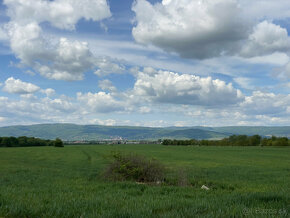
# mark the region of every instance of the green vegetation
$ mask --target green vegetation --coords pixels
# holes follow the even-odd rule
[[[33,137],[49,139],[54,139],[58,137],[65,141],[82,140],[98,140],[103,139],[122,138],[130,140],[156,140],[160,138],[176,138],[180,139],[193,138],[201,139],[218,138],[223,138],[229,135],[208,130],[204,130],[193,128],[157,128],[141,127],[119,126],[86,125],[64,124],[40,124],[38,125],[22,126],[18,126],[0,127],[0,136],[12,136],[16,137],[24,135]]]
[[[25,135],[25,136],[49,139],[54,139],[58,137],[66,141],[83,140],[87,140],[91,141],[96,140],[118,138],[122,137],[123,139],[132,140],[154,140],[170,138],[171,139],[190,139],[194,138],[199,140],[204,139],[221,139],[235,134],[244,135],[259,135],[264,136],[275,135],[279,137],[290,137],[290,126],[280,127],[238,127],[240,126],[232,127],[179,127],[157,128],[140,127],[120,126],[83,125],[67,124],[38,124],[40,125],[18,126],[0,127],[0,136],[12,136],[17,137]]]
[[[54,146],[57,147],[64,147],[62,140],[58,138],[56,138],[56,140],[54,142]]]
[[[176,146],[148,145],[101,145],[95,146],[83,145],[81,146],[66,146],[62,149],[51,147],[0,148],[0,217],[126,217],[289,217],[290,209],[290,158],[290,147],[273,147],[189,146],[184,147]],[[112,152],[126,154],[133,152],[139,155],[145,156],[147,160],[156,159],[166,168],[165,176],[168,182],[158,185],[138,184],[134,181],[115,182],[104,179],[104,170],[115,160],[111,158]],[[201,185],[206,185],[210,190],[202,190]]]
[[[262,138],[261,136],[257,135],[250,136],[244,135],[233,135],[228,138],[225,138],[221,140],[197,140],[193,139],[189,140],[178,140],[174,139],[174,140],[167,139],[163,140],[162,144],[165,145],[185,146],[192,145],[213,146],[290,146],[290,140],[286,137],[277,137],[273,136],[270,138]]]
[[[206,127],[203,129],[207,130],[216,131],[222,133],[227,133],[239,135],[256,135],[269,136],[274,135],[280,137],[286,137],[290,138],[290,126],[228,126],[226,127]]]
[[[63,141],[58,138],[55,140],[45,140],[37,138],[31,137],[22,136],[17,138],[12,136],[10,137],[0,137],[0,147],[25,147],[44,146],[48,146],[63,147]]]
[[[144,156],[131,153],[129,154],[122,154],[119,152],[113,154],[114,162],[111,163],[105,173],[105,177],[117,181],[130,181],[152,183],[159,183],[163,182],[164,178],[165,168],[155,159],[146,159]]]

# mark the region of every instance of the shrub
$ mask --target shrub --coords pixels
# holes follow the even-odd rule
[[[62,140],[58,138],[56,138],[54,142],[54,146],[57,147],[64,147]]]
[[[113,156],[114,161],[110,164],[105,173],[106,178],[116,180],[120,180],[122,181],[127,180],[139,182],[148,182],[146,183],[155,182],[160,182],[164,180],[164,174],[165,170],[164,166],[154,159],[146,159],[145,157],[135,154],[128,154],[114,153]]]

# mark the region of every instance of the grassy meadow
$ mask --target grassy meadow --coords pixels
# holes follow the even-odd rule
[[[277,147],[240,147],[186,146],[138,145],[79,145],[60,148],[48,147],[0,148],[0,217],[95,217],[290,217],[290,149]],[[174,185],[156,185],[138,184],[134,182],[110,182],[103,178],[104,169],[112,161],[111,154],[117,151],[128,153],[132,152],[156,159],[166,166],[167,177]],[[210,190],[201,189],[202,184],[208,186]]]

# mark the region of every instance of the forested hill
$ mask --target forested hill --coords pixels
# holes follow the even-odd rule
[[[217,139],[227,137],[234,134],[239,134],[252,135],[257,134],[262,136],[273,135],[290,137],[290,126],[284,127],[242,127],[238,126],[230,127],[183,127],[179,128],[177,127],[157,128],[143,127],[121,126],[82,125],[68,124],[37,124],[39,125],[17,126],[0,127],[0,136],[13,136],[17,137],[22,136],[37,137],[45,139],[51,139],[60,138],[64,140],[91,140],[114,139],[121,138],[131,140],[149,140],[169,138],[174,139]]]
[[[273,135],[281,137],[286,137],[290,138],[290,126],[277,126],[273,127],[265,126],[229,126],[225,127],[215,127],[203,128],[207,130],[216,131],[222,133],[228,133],[238,135],[255,135],[268,136]]]

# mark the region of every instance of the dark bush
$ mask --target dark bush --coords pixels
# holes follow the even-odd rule
[[[15,137],[0,137],[0,147],[21,147],[38,146],[51,146],[55,144],[55,141],[53,140],[46,140],[38,138],[32,137],[21,136],[17,138]],[[60,138],[59,140],[61,141]]]
[[[62,140],[58,138],[56,138],[54,142],[54,146],[57,147],[64,147]]]
[[[164,179],[165,170],[164,166],[154,159],[147,159],[141,155],[133,154],[128,154],[115,153],[113,156],[114,161],[110,164],[105,173],[105,177],[110,179],[123,181],[126,180],[140,182],[147,182],[145,183],[156,182],[154,183],[162,182]]]

